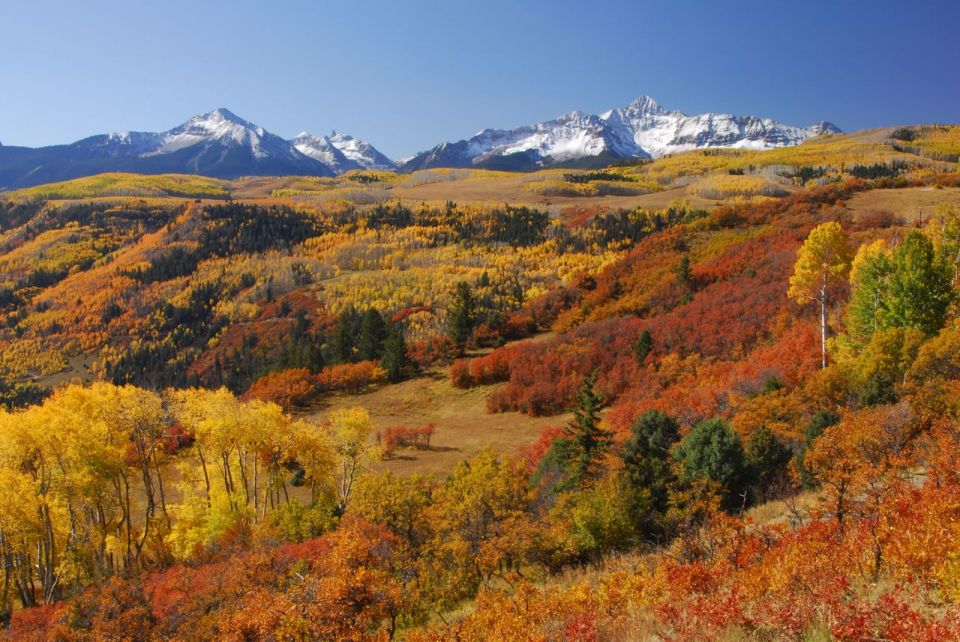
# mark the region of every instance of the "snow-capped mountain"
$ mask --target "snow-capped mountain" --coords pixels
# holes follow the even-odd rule
[[[323,163],[337,173],[358,169],[389,170],[396,170],[396,164],[368,143],[349,135],[333,131],[330,136],[316,136],[304,131],[290,141],[299,152]]]
[[[325,164],[298,151],[291,142],[237,116],[228,110],[221,108],[194,117],[179,126],[164,132],[118,132],[90,137],[71,144],[39,148],[5,147],[0,150],[0,187],[21,187],[111,171],[125,171],[149,174],[166,173],[187,173],[226,178],[248,175],[309,175],[332,176],[335,172]]]
[[[399,163],[392,161],[367,142],[335,131],[330,136],[317,136],[304,132],[288,141],[222,108],[192,118],[178,127],[162,132],[121,132],[93,136],[70,144],[36,148],[0,146],[0,189],[22,187],[113,171],[146,173],[189,173],[218,177],[302,175],[330,176],[357,169],[413,171],[433,167],[481,167],[514,170],[528,170],[551,165],[601,166],[620,159],[653,157],[697,148],[714,147],[761,149],[798,144],[811,137],[841,131],[826,121],[806,128],[787,125],[768,118],[710,113],[692,116],[663,107],[645,95],[625,106],[596,115],[576,111],[549,121],[508,130],[485,129],[465,140],[444,143]]]
[[[790,126],[767,118],[711,113],[693,116],[666,109],[648,96],[641,96],[625,107],[610,110],[599,115],[574,112],[550,121],[508,130],[484,129],[468,139],[454,143],[444,143],[407,161],[402,168],[408,171],[440,166],[467,167],[474,166],[525,169],[556,164],[588,163],[592,160],[599,164],[618,158],[646,158],[698,148],[717,147],[764,149],[798,144],[814,136],[841,131],[826,121],[809,127]]]

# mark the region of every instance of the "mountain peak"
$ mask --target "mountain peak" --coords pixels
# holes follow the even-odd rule
[[[231,122],[240,125],[250,125],[249,121],[241,118],[227,108],[219,107],[196,118],[207,119],[217,119]]]
[[[396,169],[395,164],[372,146],[347,134],[333,130],[329,136],[317,136],[304,131],[289,141],[301,154],[319,161],[331,168],[336,174],[356,169]]]
[[[659,103],[649,96],[644,94],[642,94],[629,103],[626,107],[627,110],[643,114],[658,114],[663,113],[666,111]]]

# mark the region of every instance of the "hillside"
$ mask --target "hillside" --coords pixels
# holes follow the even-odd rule
[[[0,193],[0,480],[0,551],[6,558],[1,639],[660,640],[958,640],[960,381],[957,264],[960,248],[960,127],[918,126],[822,136],[785,148],[695,150],[593,169],[548,169],[521,174],[483,169],[357,170],[333,176],[210,178],[178,174],[107,174]]]

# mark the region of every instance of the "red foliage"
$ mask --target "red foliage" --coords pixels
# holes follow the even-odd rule
[[[301,406],[316,394],[319,386],[318,377],[305,368],[295,368],[266,374],[255,381],[243,396],[243,400],[257,399],[262,401],[275,402],[288,411],[297,406]]]
[[[412,342],[408,344],[407,351],[409,359],[420,367],[426,367],[434,364],[451,363],[460,352],[458,347],[446,335]]]
[[[378,435],[379,440],[388,455],[393,454],[398,448],[410,447],[420,450],[429,450],[430,442],[435,430],[435,424],[431,423],[421,427],[411,427],[397,426],[388,428]]]
[[[323,369],[315,378],[317,384],[322,390],[335,391],[343,390],[357,392],[374,383],[382,382],[385,378],[385,374],[376,361],[364,361],[352,364],[337,364]]]
[[[531,473],[537,469],[553,442],[564,434],[565,430],[564,426],[548,426],[543,429],[536,441],[528,446],[522,451],[521,456],[526,462],[527,470]]]

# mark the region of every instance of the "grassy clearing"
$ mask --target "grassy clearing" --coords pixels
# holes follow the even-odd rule
[[[534,418],[518,413],[486,413],[486,398],[493,385],[463,390],[453,388],[445,369],[431,370],[423,376],[397,384],[386,386],[364,394],[329,397],[311,413],[319,417],[331,410],[359,405],[367,409],[377,429],[401,425],[413,427],[433,423],[437,427],[429,450],[420,451],[411,449],[401,450],[380,465],[400,475],[449,473],[461,460],[470,459],[487,446],[502,454],[515,454],[537,439],[544,427],[562,425],[569,420],[569,415]]]
[[[846,202],[846,207],[853,212],[855,218],[882,211],[889,211],[909,222],[916,221],[920,215],[926,220],[941,206],[950,205],[960,208],[960,188],[913,187],[898,189],[876,189],[858,193]]]

